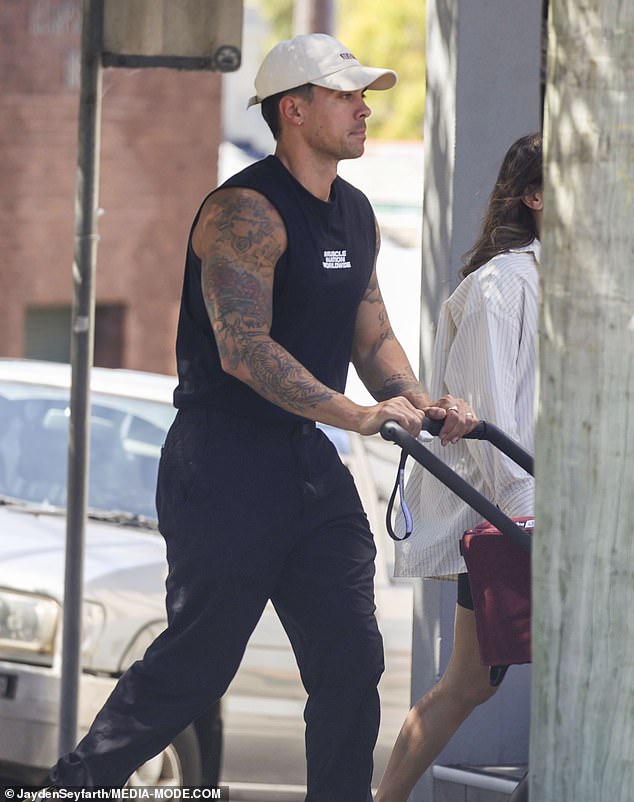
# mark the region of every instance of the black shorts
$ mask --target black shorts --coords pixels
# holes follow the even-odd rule
[[[468,574],[467,572],[458,574],[457,604],[462,607],[469,610],[473,610],[474,606],[470,586]]]

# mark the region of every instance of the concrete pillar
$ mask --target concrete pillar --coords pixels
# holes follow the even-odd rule
[[[440,305],[458,283],[462,255],[474,241],[489,194],[504,152],[517,137],[541,128],[540,72],[542,0],[427,0],[427,84],[424,128],[425,176],[422,257],[423,262],[421,375],[428,376],[434,327]]]
[[[505,151],[519,136],[541,128],[540,62],[543,0],[427,0],[427,86],[424,131],[425,166],[423,216],[421,308],[421,378],[429,381],[435,326],[441,305],[458,283],[462,255],[475,240],[488,197]],[[526,667],[512,668],[496,697],[473,714],[439,757],[438,763],[483,763],[527,762],[528,746],[530,670]],[[445,668],[451,650],[456,583],[425,580],[416,588],[413,648],[412,699],[417,699],[435,682]],[[410,798],[411,802],[429,802],[434,799],[431,771],[422,778]]]

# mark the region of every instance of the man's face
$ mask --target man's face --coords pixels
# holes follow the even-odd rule
[[[312,101],[301,100],[301,104],[304,121],[304,134],[308,143],[317,152],[335,159],[357,158],[363,154],[366,137],[366,120],[372,112],[365,102],[365,90],[345,92],[314,86]]]

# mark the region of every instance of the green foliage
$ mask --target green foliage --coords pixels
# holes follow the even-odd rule
[[[250,4],[258,9],[263,17],[271,24],[272,31],[273,43],[289,38],[293,35],[293,0],[252,0]]]
[[[368,103],[374,112],[368,124],[371,137],[386,139],[422,139],[425,90],[425,0],[336,0],[336,36],[347,45],[362,63],[393,69],[398,73],[399,80],[395,88],[389,91],[368,93]],[[251,0],[271,23],[274,41],[292,36],[293,0]]]
[[[425,90],[425,0],[338,0],[337,37],[346,44],[362,63],[393,69],[398,73],[399,81],[393,90],[368,93],[368,102],[373,111],[369,126],[370,136],[387,139],[422,139]]]

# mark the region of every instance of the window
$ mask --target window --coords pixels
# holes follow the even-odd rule
[[[27,307],[25,311],[25,342],[24,351],[25,357],[60,362],[70,362],[70,342],[71,306],[58,306],[56,307]]]
[[[28,306],[25,311],[24,355],[29,358],[60,362],[70,362],[71,328],[71,308],[68,304],[58,306]],[[117,368],[123,365],[125,321],[126,308],[124,304],[97,304],[95,315],[94,366]]]

